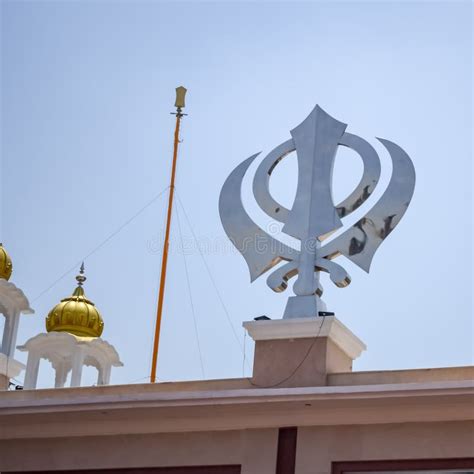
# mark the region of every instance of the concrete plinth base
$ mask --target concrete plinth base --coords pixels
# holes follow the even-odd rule
[[[256,344],[252,380],[254,384],[264,387],[273,387],[322,386],[326,384],[326,376],[330,373],[350,372],[352,368],[352,363],[366,348],[365,344],[337,319],[332,316],[309,318],[294,318],[287,320],[268,320],[244,322],[243,325]]]

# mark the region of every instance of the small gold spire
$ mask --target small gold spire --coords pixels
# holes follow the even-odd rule
[[[84,266],[84,262],[82,262],[79,272],[80,273],[76,276],[76,280],[78,283],[78,285],[75,290],[73,294],[73,296],[83,296],[84,294],[84,289],[82,288],[83,284],[87,279],[85,275],[84,274],[85,267]]]
[[[0,243],[0,278],[4,279],[8,281],[10,279],[12,272],[13,268],[12,261],[8,253],[5,248],[4,248],[2,243]]]
[[[80,274],[76,276],[76,280],[78,281],[78,285],[81,286],[83,285],[87,278],[84,275],[85,268],[84,266],[84,262],[82,262],[79,273]]]

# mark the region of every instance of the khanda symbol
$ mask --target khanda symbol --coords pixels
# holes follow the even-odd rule
[[[367,141],[346,131],[347,125],[333,118],[317,105],[306,119],[291,132],[291,138],[273,149],[261,162],[256,171],[253,182],[253,192],[256,202],[267,215],[283,224],[282,232],[299,240],[301,244],[299,251],[284,244],[267,233],[252,220],[244,208],[241,197],[242,181],[248,169],[259,154],[255,154],[236,167],[228,177],[222,188],[219,201],[219,211],[224,230],[234,245],[247,261],[252,282],[281,262],[285,262],[270,274],[267,280],[268,286],[276,292],[285,291],[289,279],[297,277],[293,287],[295,296],[289,298],[283,318],[313,317],[326,310],[326,306],[320,298],[323,291],[319,278],[320,272],[328,273],[331,281],[339,287],[346,287],[352,281],[345,269],[333,260],[342,255],[367,272],[377,249],[399,222],[409,205],[415,187],[415,170],[407,153],[396,144],[384,139],[378,139],[387,150],[392,160],[392,175],[387,187],[380,198],[363,217],[324,244],[334,231],[342,227],[344,219],[363,204],[372,194],[379,181],[381,167],[378,153]],[[340,145],[355,151],[362,159],[364,169],[362,178],[351,194],[335,206],[332,196],[332,173],[337,150]],[[269,189],[269,180],[274,169],[283,158],[295,151],[298,165],[298,180],[295,200],[291,209],[286,209],[271,196]]]

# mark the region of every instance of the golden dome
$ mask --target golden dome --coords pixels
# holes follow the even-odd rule
[[[93,303],[85,297],[84,290],[82,286],[86,278],[84,275],[84,264],[81,265],[80,273],[76,278],[78,284],[72,296],[64,299],[51,310],[46,319],[46,328],[48,332],[54,331],[63,332],[67,332],[77,336],[86,337],[99,337],[102,333],[104,325],[101,315]]]
[[[13,267],[12,265],[12,261],[9,255],[6,250],[3,246],[1,242],[0,245],[0,278],[7,280],[11,277]]]

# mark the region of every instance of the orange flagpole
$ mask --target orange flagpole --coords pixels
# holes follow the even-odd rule
[[[176,88],[176,99],[175,106],[177,107],[176,116],[176,123],[174,137],[174,145],[169,197],[167,215],[166,226],[162,260],[159,292],[156,319],[151,372],[150,379],[150,383],[155,383],[156,379],[157,363],[162,317],[167,267],[169,244],[173,202],[175,187],[176,168],[179,140],[179,134],[181,118],[186,114],[181,113],[185,105],[185,95],[187,90],[183,87]]]

